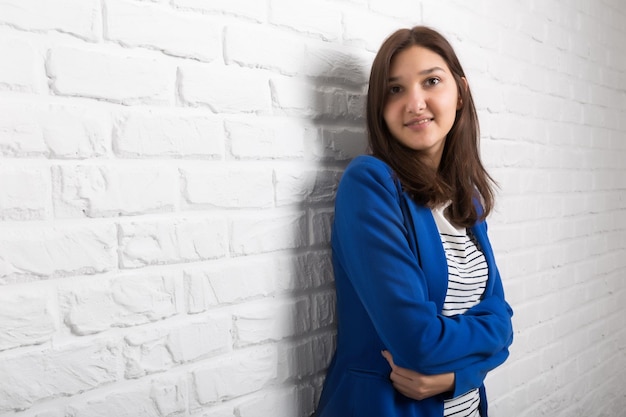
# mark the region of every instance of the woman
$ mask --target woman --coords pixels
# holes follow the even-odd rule
[[[348,417],[487,416],[487,404],[483,382],[487,373],[505,361],[512,339],[511,310],[504,298],[502,285],[488,238],[484,220],[494,204],[491,179],[481,164],[478,147],[479,136],[477,116],[467,80],[452,47],[439,33],[426,27],[398,30],[384,42],[373,63],[370,78],[367,106],[367,124],[372,155],[356,157],[345,171],[337,193],[332,243],[337,299],[338,332],[336,353],[330,365],[316,415],[320,417]]]

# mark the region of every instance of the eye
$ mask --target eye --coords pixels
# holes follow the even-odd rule
[[[391,95],[395,95],[401,92],[403,88],[397,85],[393,85],[389,87],[388,94]]]
[[[436,77],[433,77],[426,79],[424,83],[427,87],[431,87],[436,85],[440,83],[441,82],[440,78]]]

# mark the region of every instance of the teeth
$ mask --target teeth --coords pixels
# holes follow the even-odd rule
[[[428,119],[422,119],[414,122],[408,123],[414,125],[419,125],[424,124],[432,120],[431,118],[426,118]]]

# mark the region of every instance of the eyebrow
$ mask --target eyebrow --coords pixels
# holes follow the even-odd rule
[[[439,71],[445,72],[446,71],[442,68],[437,66],[430,68],[417,72],[419,73],[417,74],[421,76],[430,74],[434,72]],[[397,81],[402,77],[396,76],[395,77],[391,77],[387,80],[390,82]]]

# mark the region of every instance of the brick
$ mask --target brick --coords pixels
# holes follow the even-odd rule
[[[358,87],[366,86],[369,78],[369,69],[374,58],[372,54],[362,52],[358,49],[354,48],[343,47],[335,45],[330,46],[324,42],[310,42],[305,45],[304,64],[300,70],[304,74],[315,77],[319,77],[323,80],[330,80],[351,86]]]
[[[331,333],[322,333],[310,338],[279,344],[278,353],[279,362],[278,365],[278,380],[282,382],[291,381],[294,377],[300,379],[311,376],[322,370],[327,368],[334,353],[336,344],[335,339],[335,334]]]
[[[191,106],[208,106],[213,112],[226,113],[268,113],[271,108],[270,102],[269,79],[265,72],[260,70],[212,64],[188,64],[179,67],[180,87],[180,94],[183,101]]]
[[[59,46],[51,49],[47,63],[47,68],[53,90],[57,95],[86,97],[105,100],[123,104],[168,104],[172,102],[174,97],[175,77],[175,69],[153,56],[143,56],[117,50],[97,50]]]
[[[238,416],[245,417],[261,417],[270,415],[274,417],[308,416],[314,412],[313,388],[309,386],[303,387],[291,387],[278,390],[269,390],[261,394],[254,395],[251,399],[247,400],[235,408]]]
[[[108,153],[111,134],[110,120],[107,114],[103,109],[86,106],[52,104],[38,111],[38,123],[42,126],[43,138],[52,157],[63,159],[81,159],[101,157]]]
[[[360,123],[365,121],[366,94],[359,91],[353,92],[346,92],[347,109],[347,113],[344,115],[340,115],[340,117],[345,117],[346,119]]]
[[[160,328],[149,331],[137,331],[126,337],[126,343],[123,354],[125,362],[125,367],[124,376],[128,379],[135,379],[140,377],[170,370],[175,364],[171,354],[167,349],[167,344],[166,342],[167,334],[165,329]]]
[[[186,378],[182,377],[178,378],[174,377],[165,377],[152,381],[150,392],[150,397],[153,403],[156,407],[160,417],[166,417],[184,415],[187,410],[187,405],[189,401],[188,395],[189,391]]]
[[[237,164],[228,165],[218,164],[214,164],[204,167],[185,168],[180,170],[183,187],[182,193],[186,206],[190,207],[255,208],[266,208],[274,205],[274,190],[272,170],[268,168],[255,168],[241,167]]]
[[[42,82],[45,78],[43,60],[38,56],[37,52],[30,43],[16,37],[17,38],[3,38],[0,42],[0,54],[3,58],[4,63],[0,68],[0,90],[5,90],[25,92],[35,92],[39,93],[46,90],[46,85]]]
[[[194,417],[231,417],[236,416],[234,413],[234,406],[233,402],[239,402],[239,400],[232,401],[226,401],[225,403],[221,403],[213,404],[208,406],[204,406],[200,409],[198,405],[195,406],[199,411],[190,415]]]
[[[373,52],[377,52],[382,43],[388,36],[399,28],[397,19],[385,16],[378,13],[368,13],[356,10],[344,15],[343,20],[344,31],[343,34],[344,43]],[[446,24],[441,27],[452,27]],[[411,27],[407,22],[406,26]]]
[[[330,245],[332,228],[332,224],[334,219],[334,208],[327,208],[325,209],[315,209],[311,210],[310,231],[309,235],[311,239],[310,243],[313,245]]]
[[[297,3],[287,0],[271,0],[270,5],[270,23],[287,26],[296,31],[308,34],[312,34],[320,37],[325,40],[337,40],[340,36],[342,24],[342,12],[328,3],[322,3],[309,0],[301,1]]]
[[[489,160],[491,165],[495,167],[522,168],[531,168],[536,166],[536,149],[518,141],[503,141],[494,141],[490,147],[486,159]]]
[[[64,414],[59,410],[44,410],[37,412],[37,411],[28,414],[28,416],[37,417],[63,417]]]
[[[543,44],[536,43],[531,40],[526,38],[521,38],[519,47],[525,50],[531,50],[534,58],[533,62],[538,64],[545,69],[550,70],[558,70],[559,62],[562,57],[562,52],[553,47]],[[584,39],[580,39],[580,45],[588,45]],[[583,54],[587,52],[580,52]]]
[[[529,104],[536,101],[536,94],[527,91],[516,87],[504,92],[504,108],[510,113],[523,116],[530,116],[534,110]]]
[[[258,119],[253,122],[244,120],[227,120],[225,124],[226,134],[229,140],[231,154],[238,159],[281,159],[300,158],[304,156],[306,143],[314,142],[317,135],[317,129],[290,121],[272,122],[263,121]]]
[[[502,113],[505,111],[503,102],[504,100],[502,89],[499,85],[487,76],[473,76],[469,81],[470,85],[470,89],[477,109],[479,113],[485,111],[493,113]]]
[[[196,14],[173,12],[167,8],[147,3],[138,3],[125,0],[111,0],[106,3],[106,38],[131,46],[143,46],[160,50],[169,55],[197,59],[203,61],[211,61],[221,56],[220,27],[218,22]],[[141,30],[136,29],[141,26]],[[167,31],[162,30],[167,27]]]
[[[528,126],[528,123],[524,123],[524,118],[508,113],[495,115],[495,114],[484,113],[481,119],[481,132],[483,131],[488,132],[489,137],[493,139],[506,139],[522,141],[531,140],[531,138],[538,139],[534,133],[532,127]],[[550,105],[557,105],[551,101]],[[543,136],[545,139],[545,134]]]
[[[224,262],[214,263],[209,266],[191,268],[185,271],[185,279],[187,292],[188,312],[195,313],[206,311],[209,307],[222,304],[223,305],[237,302],[259,296],[266,296],[272,293],[275,285],[276,261],[269,259],[238,260],[234,262]]]
[[[125,166],[85,165],[56,167],[54,171],[56,192],[54,197],[55,213],[58,217],[97,217],[124,216],[156,212],[164,212],[173,211],[178,197],[178,177],[175,169],[161,166],[136,164],[132,166]]]
[[[172,4],[177,7],[205,12],[216,12],[235,15],[251,19],[262,22],[266,20],[267,12],[267,6],[264,2],[260,2],[256,0],[212,0],[210,3],[203,0],[172,0]]]
[[[274,269],[276,272],[276,291],[292,291],[298,289],[307,289],[316,288],[333,282],[333,273],[330,253],[326,247],[321,250],[309,251],[305,254],[301,255],[278,258],[277,265]]]
[[[296,74],[304,70],[307,49],[296,39],[286,35],[284,31],[278,28],[255,24],[250,24],[245,26],[239,25],[227,26],[224,37],[225,60],[227,64],[236,64],[252,68],[257,67],[274,70],[287,74]],[[267,45],[272,45],[272,48],[267,48]]]
[[[199,322],[191,323],[177,329],[168,335],[167,342],[168,349],[172,354],[176,362],[183,363],[193,361],[218,353],[230,350],[232,342],[231,330],[232,324],[232,320],[230,315],[220,314],[212,314]]]
[[[116,154],[121,157],[159,157],[202,158],[221,159],[224,153],[224,131],[222,122],[204,113],[184,113],[151,109],[145,112],[135,111],[129,112],[118,118],[116,122],[116,128],[113,133],[113,148]]]
[[[271,383],[276,377],[276,368],[277,362],[276,351],[269,347],[259,347],[254,350],[232,355],[230,357],[217,360],[210,364],[195,369],[191,374],[191,387],[195,404],[189,404],[192,409],[200,405],[207,405],[233,398],[257,391]]]
[[[50,341],[56,331],[56,317],[53,307],[53,293],[44,287],[17,287],[9,286],[0,291],[0,325],[4,330],[0,334],[0,351],[24,346],[37,345]]]
[[[175,364],[181,364],[196,361],[230,351],[232,344],[231,330],[232,320],[230,315],[220,314],[212,314],[207,317],[203,317],[202,321],[188,322],[172,328],[159,328],[135,332],[125,337],[126,345],[124,349],[124,355],[126,362],[125,378],[137,378],[145,375],[169,370]]]
[[[180,219],[157,222],[140,222],[120,225],[120,254],[123,267],[130,268],[150,265],[197,261],[218,258],[224,256],[226,251],[226,226],[221,219]]]
[[[310,272],[315,264],[309,262],[318,260],[310,258],[310,254],[302,254],[298,255],[284,256],[277,258],[276,267],[275,282],[276,290],[281,292],[294,290],[298,288],[302,289],[310,287],[312,279]]]
[[[107,144],[110,140],[110,125],[107,114],[99,108],[84,105],[80,106],[51,103],[30,103],[5,101],[0,103],[0,132],[0,153],[10,156],[45,156],[62,159],[77,158],[81,159],[104,156],[108,152]]]
[[[290,168],[283,169],[276,169],[276,204],[279,206],[305,203],[333,203],[334,198],[341,174],[341,171],[328,170],[318,171],[304,170],[301,168]]]
[[[47,31],[51,30],[71,34],[86,40],[97,40],[100,26],[100,2],[96,0],[59,0],[52,3],[45,0],[35,0],[27,2],[16,0],[7,0],[0,3],[0,20],[25,30]],[[72,13],[66,13],[69,9]]]
[[[315,119],[334,119],[355,121],[363,119],[365,98],[363,93],[349,91],[343,88],[317,88],[305,80],[299,78],[277,77],[272,78],[270,83],[271,87],[272,102],[275,109],[290,116],[303,116]]]
[[[23,410],[42,400],[62,396],[71,396],[110,383],[115,382],[118,378],[117,372],[119,349],[115,344],[105,341],[92,341],[87,344],[78,344],[36,352],[21,353],[6,357],[0,363],[0,394],[0,412]]]
[[[217,297],[214,293],[208,278],[204,272],[193,270],[191,271],[186,271],[184,275],[185,300],[188,313],[193,314],[203,312],[212,306],[218,305]]]
[[[186,383],[184,378],[158,378],[146,383],[138,384],[129,388],[120,389],[83,399],[71,401],[66,410],[67,415],[78,417],[103,417],[113,415],[127,415],[151,417],[161,417],[182,415],[186,409]]]
[[[474,13],[470,18],[477,23],[465,34],[458,40],[455,36],[448,38],[454,46],[466,73],[488,72],[489,68],[489,57],[500,50],[501,46],[501,40],[506,37],[507,33],[506,29],[492,25],[493,18],[482,16]]]
[[[271,81],[271,90],[272,102],[275,108],[284,112],[288,115],[296,115],[300,114],[311,117],[317,116],[317,101],[316,103],[317,93],[315,87],[306,80],[289,77],[273,77]]]
[[[236,256],[303,247],[306,243],[306,219],[303,212],[294,213],[279,213],[232,216],[229,222],[231,231],[230,250],[232,254]]]
[[[305,299],[293,299],[260,303],[239,308],[233,314],[236,346],[240,347],[272,341],[279,341],[288,337],[301,335],[310,330],[311,321],[309,300]]]
[[[160,417],[160,416],[151,398],[147,396],[144,390],[135,388],[128,391],[110,393],[100,398],[96,398],[79,402],[75,401],[67,408],[67,412],[76,417],[101,417],[110,416],[112,412],[115,415],[122,415],[127,414],[145,417]]]
[[[367,153],[367,134],[365,130],[361,129],[337,127],[329,127],[322,130],[322,140],[315,142],[313,152],[316,157],[326,159],[341,161],[348,161],[359,155]]]
[[[23,167],[12,166],[5,164],[0,169],[0,219],[7,220],[27,220],[44,219],[48,211],[48,203],[51,194],[50,173],[49,169],[42,167]]]
[[[406,19],[413,22],[420,21],[421,15],[421,8],[419,4],[411,0],[403,0],[395,1],[392,8],[390,4],[384,0],[373,0],[369,2],[369,6],[376,15],[381,14],[401,19]]]
[[[0,154],[7,156],[44,156],[47,152],[47,148],[44,138],[44,132],[40,123],[34,113],[36,112],[36,106],[23,103],[17,103],[9,101],[4,101],[0,103]]]
[[[313,295],[311,304],[312,308],[312,323],[311,325],[314,330],[336,325],[335,310],[336,299],[334,290],[317,293]]]
[[[60,306],[64,319],[64,324],[70,328],[73,334],[84,335],[98,333],[113,327],[129,327],[156,321],[172,316],[177,313],[176,300],[175,278],[171,276],[150,275],[146,276],[125,276],[113,279],[102,279],[82,286],[80,281],[72,282],[68,285],[61,285],[59,289],[60,297]]]
[[[311,266],[306,275],[306,280],[308,284],[317,287],[331,283],[333,280],[333,274],[332,269],[331,256],[329,252],[324,250],[307,253],[307,258],[306,260],[307,264]]]
[[[117,266],[117,234],[114,226],[105,224],[85,226],[79,225],[50,226],[0,225],[0,283],[7,283],[26,280],[41,279],[77,274],[94,274],[114,270]]]

